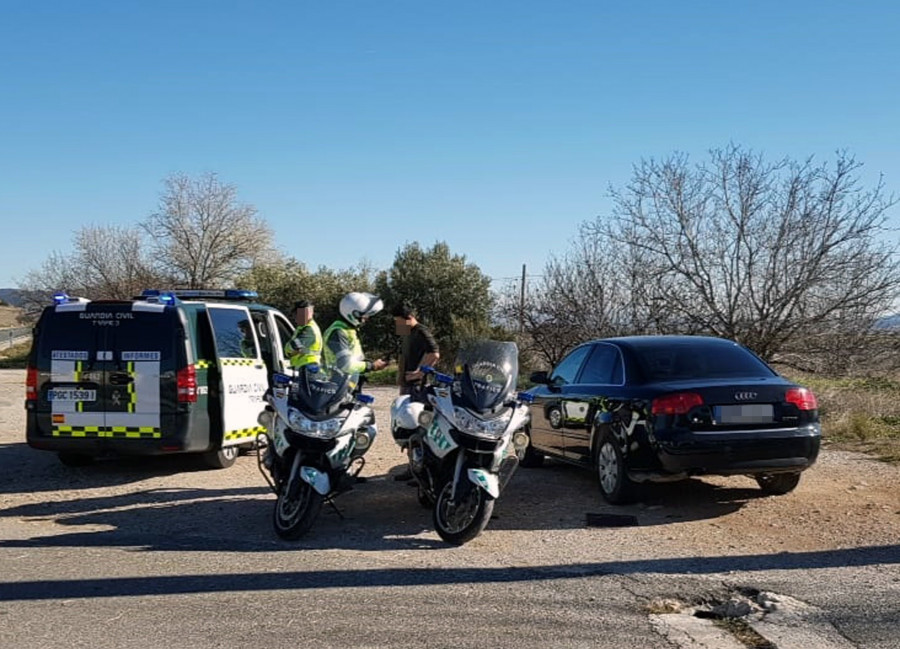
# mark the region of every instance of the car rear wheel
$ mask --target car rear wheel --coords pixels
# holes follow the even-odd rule
[[[608,429],[602,433],[598,443],[595,461],[601,494],[606,501],[612,504],[625,504],[633,498],[636,484],[628,478],[625,458],[614,435]]]
[[[764,474],[755,476],[756,481],[763,492],[768,495],[781,495],[786,494],[794,490],[798,484],[802,473],[797,473],[788,473]]]

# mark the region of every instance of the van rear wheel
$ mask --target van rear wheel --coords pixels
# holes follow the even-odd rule
[[[58,460],[64,465],[68,467],[81,467],[89,465],[94,462],[94,457],[86,454],[69,452],[58,452]]]
[[[214,469],[222,469],[231,467],[235,462],[239,454],[240,450],[238,446],[231,446],[223,448],[207,451],[201,455],[204,466]]]

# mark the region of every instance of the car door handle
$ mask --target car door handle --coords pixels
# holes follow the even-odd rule
[[[130,375],[126,373],[117,372],[119,373],[111,373],[109,378],[110,384],[115,385],[126,385],[134,381],[134,378]]]

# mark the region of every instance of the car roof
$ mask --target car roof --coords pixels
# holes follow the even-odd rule
[[[638,349],[658,345],[662,343],[669,343],[675,345],[681,345],[688,344],[696,346],[741,346],[737,342],[720,337],[695,335],[642,335],[640,336],[627,336],[598,339],[590,342],[595,343],[610,343],[633,349]]]

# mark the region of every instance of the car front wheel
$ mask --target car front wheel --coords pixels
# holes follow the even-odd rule
[[[606,501],[612,504],[625,504],[633,498],[635,487],[635,483],[628,478],[625,458],[614,435],[611,431],[607,430],[602,433],[598,443],[595,461],[601,494]]]

